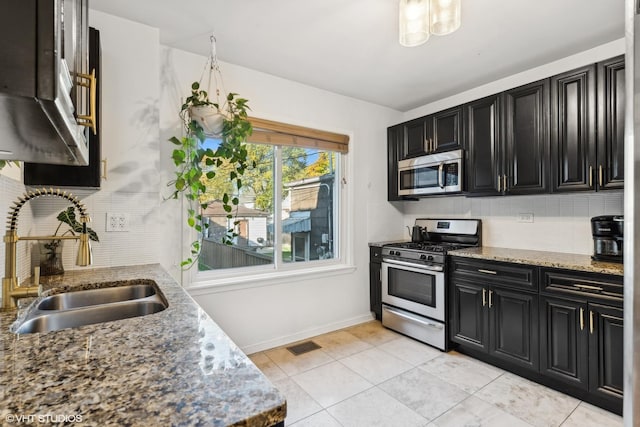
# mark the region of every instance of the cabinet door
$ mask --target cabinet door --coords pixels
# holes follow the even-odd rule
[[[89,166],[74,166],[54,165],[38,163],[24,163],[24,185],[43,185],[60,187],[67,186],[77,187],[100,188],[102,176],[101,149],[101,85],[102,79],[101,68],[100,32],[90,27],[89,38],[89,68],[96,71],[96,103],[97,135],[87,128],[85,132],[89,133]]]
[[[538,370],[538,361],[539,349],[538,338],[539,334],[538,323],[538,295],[508,290],[499,287],[495,287],[489,290],[488,303],[489,310],[490,340],[489,353],[493,356],[511,362],[529,369]]]
[[[401,154],[401,159],[409,158],[423,155],[428,151],[427,144],[427,136],[429,124],[429,120],[425,117],[423,117],[404,124],[404,138],[402,147],[403,147]]]
[[[457,107],[437,113],[431,116],[432,118],[433,136],[427,136],[432,138],[432,148],[436,151],[446,151],[459,149],[462,145],[462,133],[461,129],[462,117],[462,107]]]
[[[402,199],[398,194],[398,164],[399,154],[402,142],[403,128],[402,124],[388,128],[387,154],[388,164],[388,174],[387,178],[388,186],[387,190],[388,196],[388,201],[397,201]]]
[[[486,352],[488,349],[488,321],[486,307],[487,288],[482,286],[458,280],[454,277],[452,279],[453,293],[451,315],[451,340],[467,347]]]
[[[589,391],[611,401],[618,402],[621,409],[623,392],[623,309],[599,304],[589,303]]]
[[[499,95],[494,95],[465,105],[466,140],[468,149],[466,153],[467,157],[467,185],[468,193],[475,194],[498,194],[498,176],[501,172],[501,147],[499,111]]]
[[[596,106],[595,64],[555,76],[551,78],[551,167],[552,192],[591,190],[595,189],[596,157],[596,118],[595,114]]]
[[[597,64],[598,76],[598,146],[597,150],[598,170],[598,189],[620,189],[624,187],[624,133],[625,79],[625,65],[624,56],[619,56]]]
[[[376,319],[381,320],[382,307],[381,302],[381,267],[380,263],[371,262],[369,265],[370,287],[370,309],[375,315]]]
[[[507,184],[505,191],[512,194],[533,194],[546,192],[548,187],[548,166],[549,140],[548,120],[549,102],[549,79],[540,81],[505,92],[504,101],[505,151],[505,171]]]
[[[588,331],[585,327],[586,307],[585,303],[568,300],[545,297],[540,297],[540,370],[542,374],[586,390],[588,386]]]

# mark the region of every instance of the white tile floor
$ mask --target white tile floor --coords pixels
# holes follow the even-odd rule
[[[283,347],[269,350],[251,355],[253,361],[286,396],[288,408],[286,425],[295,427],[384,426],[457,427],[461,426],[520,427],[536,426],[597,427],[622,426],[622,418],[609,412],[456,352],[445,353],[383,328],[379,322],[374,321],[311,338],[323,348],[296,357]]]

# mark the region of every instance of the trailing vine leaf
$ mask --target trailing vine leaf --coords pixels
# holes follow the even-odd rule
[[[233,169],[229,176],[232,187],[239,191],[242,187],[242,176],[248,167],[248,155],[245,145],[247,137],[252,134],[252,127],[247,115],[248,103],[246,99],[238,97],[236,93],[228,93],[225,104],[221,107],[216,103],[211,102],[206,91],[201,90],[198,81],[191,84],[191,94],[181,106],[180,116],[183,121],[186,136],[181,138],[173,137],[168,140],[177,147],[171,152],[176,169],[176,178],[167,184],[173,187],[172,198],[177,198],[181,193],[188,201],[197,202],[201,211],[205,210],[209,204],[209,200],[201,200],[208,189],[203,182],[205,178],[211,179],[216,175],[216,171],[204,170],[203,166],[218,168],[224,164],[232,165]],[[191,107],[208,105],[215,107],[223,113],[223,124],[221,142],[216,150],[202,147],[206,137],[205,131],[197,121],[191,119],[189,112]],[[182,261],[181,267],[191,268],[197,261],[201,250],[202,231],[209,226],[203,222],[202,214],[189,206],[187,210],[187,225],[195,230],[199,236],[197,240],[191,243],[190,250],[191,256]],[[239,198],[224,192],[222,199],[223,210],[228,213],[227,218],[231,220],[233,208],[239,204]],[[230,245],[238,234],[232,227],[222,238],[222,243]]]

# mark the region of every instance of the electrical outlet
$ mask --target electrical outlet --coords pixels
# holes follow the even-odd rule
[[[534,214],[532,213],[519,213],[518,215],[517,222],[526,223],[533,223],[534,221]]]
[[[129,232],[129,214],[125,213],[106,213],[106,232]]]

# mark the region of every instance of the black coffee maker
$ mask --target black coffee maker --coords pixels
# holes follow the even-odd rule
[[[624,217],[621,215],[607,215],[605,216],[599,216],[591,218],[591,223],[592,235],[594,243],[594,253],[591,259],[602,261],[623,263],[623,243]]]

